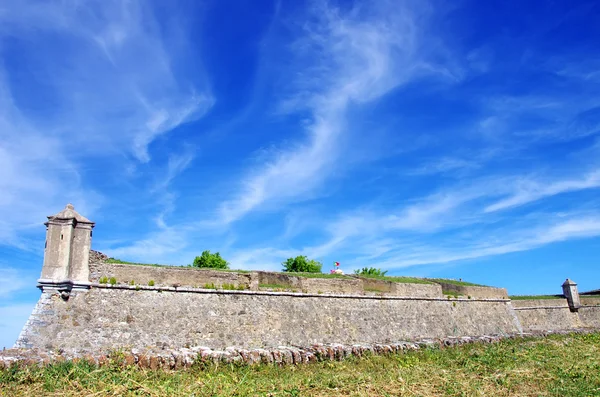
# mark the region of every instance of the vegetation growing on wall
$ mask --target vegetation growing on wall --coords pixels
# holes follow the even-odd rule
[[[201,256],[197,256],[194,260],[192,266],[198,268],[226,269],[229,269],[229,264],[226,260],[222,258],[219,252],[213,254],[208,249],[202,252]]]
[[[309,259],[305,256],[298,256],[294,258],[289,258],[282,263],[284,272],[294,272],[317,273],[321,273],[322,263],[315,260]]]
[[[368,267],[364,267],[361,269],[356,269],[354,272],[355,274],[360,275],[383,276],[388,272],[382,270],[378,268]]]

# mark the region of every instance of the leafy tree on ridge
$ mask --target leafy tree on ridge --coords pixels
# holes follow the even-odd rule
[[[229,269],[229,264],[226,260],[221,257],[219,252],[212,254],[208,249],[202,252],[201,256],[196,256],[193,262],[193,267],[202,268],[225,269]]]
[[[282,263],[284,272],[298,272],[317,273],[321,273],[322,264],[315,260],[310,260],[305,256],[298,256],[294,258],[289,258]]]

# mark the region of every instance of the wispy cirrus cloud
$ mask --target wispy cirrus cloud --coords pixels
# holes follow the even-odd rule
[[[200,118],[215,102],[206,82],[196,70],[194,79],[186,79],[184,74],[174,72],[181,55],[176,49],[190,49],[173,26],[160,26],[149,3],[136,1],[124,2],[110,1],[81,3],[74,1],[52,1],[41,3],[34,1],[9,1],[0,15],[3,27],[0,31],[4,39],[3,52],[5,57],[11,55],[11,44],[18,45],[22,57],[31,63],[30,77],[39,82],[41,93],[55,99],[43,104],[46,112],[27,112],[28,119],[79,146],[80,150],[91,144],[114,150],[120,145],[127,145],[131,153],[141,162],[149,161],[148,147],[155,139],[182,124]],[[17,90],[21,87],[8,72],[8,85]],[[33,106],[41,107],[41,103],[15,104],[23,109]],[[12,92],[19,99],[21,92]]]
[[[281,106],[282,113],[308,112],[309,116],[304,139],[292,144],[292,148],[279,151],[261,165],[250,171],[244,179],[237,197],[225,201],[221,207],[221,218],[226,223],[232,222],[265,205],[280,205],[309,197],[334,173],[339,171],[338,161],[343,143],[352,127],[348,123],[349,107],[373,102],[398,87],[424,75],[437,75],[446,78],[449,73],[443,66],[435,64],[424,49],[425,39],[423,31],[427,23],[427,4],[414,2],[395,3],[383,1],[371,6],[357,5],[348,11],[332,7],[327,3],[315,3],[307,18],[310,22],[303,24],[300,37],[293,45],[292,83],[287,89],[289,93]]]
[[[125,177],[139,165],[150,163],[151,144],[183,124],[200,118],[213,106],[214,98],[201,70],[195,69],[191,75],[182,65],[183,57],[191,48],[181,26],[169,21],[159,22],[150,3],[135,1],[95,1],[83,3],[76,1],[9,1],[3,3],[0,19],[0,162],[4,170],[0,175],[0,186],[3,190],[0,206],[0,243],[25,247],[21,232],[63,207],[66,202],[73,202],[79,210],[92,217],[96,209],[107,202],[100,190],[91,185],[101,171],[107,179]],[[188,165],[194,155],[188,151],[182,158],[172,159],[165,165],[166,175],[155,187],[163,188]],[[178,12],[174,7],[160,12]],[[10,232],[14,225],[19,229],[16,233]]]
[[[600,188],[600,170],[595,170],[579,178],[551,181],[543,181],[524,179],[517,179],[515,186],[515,191],[508,197],[487,206],[484,211],[487,212],[493,212],[522,205],[560,194],[582,190]]]

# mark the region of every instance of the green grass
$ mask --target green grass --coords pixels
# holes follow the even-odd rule
[[[510,296],[508,297],[512,300],[534,300],[553,299],[564,299],[566,298],[562,295],[513,295],[515,296]]]
[[[122,368],[115,365],[98,367],[84,363],[61,363],[42,368],[34,366],[0,370],[0,395],[5,396],[203,396],[404,396],[560,396],[583,397],[600,396],[600,333],[581,335],[570,335],[508,340],[493,344],[470,344],[443,350],[431,349],[400,354],[354,358],[339,362],[323,362],[307,365],[280,367],[273,365],[243,366],[224,364],[217,366],[196,367],[175,372],[142,370],[135,367]]]
[[[364,278],[368,278],[386,281],[390,281],[400,283],[405,283],[426,284],[435,284],[427,279],[412,277],[394,276],[388,276],[366,275],[360,275],[357,277]]]
[[[471,286],[484,287],[488,287],[490,286],[463,281],[456,280],[452,279],[434,278],[430,278],[426,279],[437,283],[445,283],[454,285],[459,286]]]

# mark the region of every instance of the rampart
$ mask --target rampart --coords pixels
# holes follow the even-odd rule
[[[507,299],[508,295],[507,290],[504,288],[487,287],[481,286],[477,286],[454,284],[447,282],[436,280],[436,283],[439,284],[445,293],[454,294],[469,297],[467,296],[482,298],[502,298]]]
[[[132,265],[128,264],[108,263],[101,261],[91,261],[90,266],[90,281],[98,283],[102,278],[106,281],[113,279],[117,285],[145,285],[152,284],[165,287],[185,287],[211,289],[226,289],[260,291],[275,291],[298,292],[320,294],[344,294],[390,296],[433,297],[443,297],[442,287],[435,283],[402,283],[376,279],[347,276],[337,276],[330,279],[327,274],[320,277],[304,277],[299,275],[274,272],[258,271],[223,271],[171,266]]]
[[[512,301],[514,309],[516,312],[521,325],[525,331],[556,331],[568,329],[600,328],[600,298],[584,298],[581,305],[575,311],[569,307],[569,303],[567,299],[539,299],[517,300]]]
[[[193,268],[131,265],[105,262],[93,255],[88,262],[93,223],[75,212],[71,205],[49,219],[44,264],[38,286],[42,291],[40,299],[16,343],[16,347],[76,352],[100,352],[117,348],[153,350],[160,349],[177,349],[198,346],[214,349],[237,348],[263,348],[283,346],[308,346],[321,343],[357,344],[392,343],[403,340],[490,335],[514,335],[524,331],[580,329],[600,326],[600,307],[592,297],[579,300],[575,284],[568,279],[562,289],[569,299],[510,301],[504,289],[468,286],[454,291],[456,296],[443,296],[441,283],[400,283],[370,278],[344,277],[312,278],[273,272],[242,272],[203,270]]]

